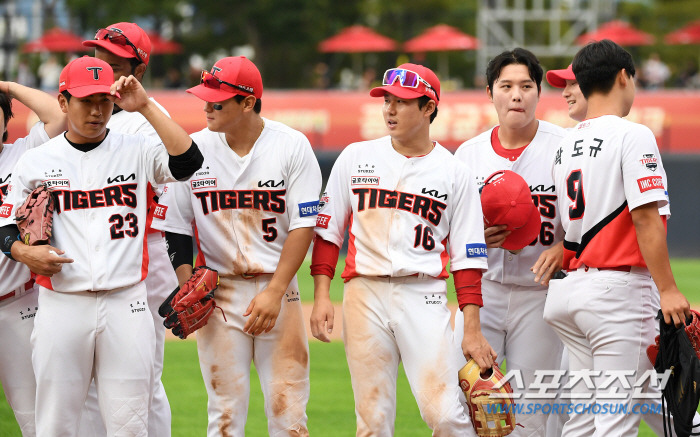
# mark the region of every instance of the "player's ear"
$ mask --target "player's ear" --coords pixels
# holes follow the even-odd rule
[[[63,113],[67,113],[68,111],[68,101],[64,95],[62,94],[58,94],[58,102],[61,109]]]
[[[428,102],[424,107],[423,109],[424,113],[424,117],[428,117],[429,118],[435,110],[436,108],[435,102],[432,99],[428,101]]]
[[[492,104],[493,102],[493,97],[492,92],[489,86],[487,84],[486,88],[486,92],[489,99]]]
[[[244,106],[243,110],[247,112],[248,111],[253,111],[254,106],[257,100],[254,96],[250,95],[245,98],[243,102]]]

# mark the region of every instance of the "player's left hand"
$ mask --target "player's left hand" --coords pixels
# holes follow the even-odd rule
[[[254,335],[258,335],[269,332],[274,328],[277,319],[281,308],[281,300],[284,293],[280,293],[268,287],[252,299],[246,311],[242,316],[249,317],[243,329],[244,332]]]
[[[535,264],[530,269],[535,275],[534,282],[540,282],[541,285],[548,285],[552,277],[556,272],[561,270],[563,266],[563,242],[559,242],[554,246],[542,252]]]
[[[128,76],[129,77],[123,76],[111,86],[109,99],[127,112],[137,112],[147,106],[150,101],[146,92],[140,82],[132,75]],[[116,96],[116,92],[120,94],[120,98]]]
[[[462,343],[462,351],[467,361],[473,358],[481,369],[487,369],[492,367],[497,357],[496,353],[482,334],[480,330],[475,331],[466,331]]]
[[[691,316],[690,306],[685,296],[684,296],[675,285],[664,292],[660,290],[660,297],[661,309],[664,316],[664,320],[666,324],[674,324],[676,328],[685,326],[685,319]]]
[[[508,225],[497,225],[495,226],[487,227],[484,232],[485,240],[488,248],[497,248],[501,247],[506,238],[512,231],[506,231]]]

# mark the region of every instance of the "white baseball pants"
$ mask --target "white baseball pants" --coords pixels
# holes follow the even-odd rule
[[[32,361],[37,383],[36,400],[36,424],[38,437],[72,437],[77,435],[81,416],[91,380],[95,379],[102,419],[108,436],[146,436],[148,432],[148,412],[152,395],[154,334],[152,318],[148,311],[145,285],[141,282],[136,285],[108,291],[65,293],[39,288],[39,305],[43,310],[37,314],[31,340],[33,350]]]
[[[507,359],[507,371],[520,371],[524,385],[521,388],[515,379],[511,380],[511,386],[515,395],[521,396],[515,399],[516,404],[522,405],[523,411],[516,413],[516,423],[521,424],[510,435],[514,437],[536,436],[545,437],[545,433],[548,416],[542,412],[542,407],[552,403],[555,399],[528,399],[524,395],[537,393],[538,389],[530,387],[537,379],[535,372],[539,370],[549,371],[560,369],[563,345],[554,331],[543,319],[543,313],[547,291],[547,287],[538,286],[532,287],[500,283],[482,279],[482,293],[484,304],[480,311],[481,328],[483,335],[498,355],[497,362],[501,364]],[[458,310],[455,320],[455,341],[460,349],[463,337],[464,315]],[[550,375],[545,382],[552,380]]]
[[[26,290],[24,286],[15,291],[16,295],[0,302],[0,357],[0,380],[7,400],[13,411],[23,437],[32,437],[36,435],[35,424],[35,401],[36,387],[34,373],[32,368],[30,339],[38,306],[38,293],[33,287]]]
[[[545,319],[556,331],[569,351],[570,373],[589,369],[602,372],[601,376],[591,378],[596,388],[592,391],[581,381],[571,388],[571,393],[581,395],[592,394],[593,398],[580,400],[584,403],[606,404],[615,411],[625,407],[631,412],[634,404],[645,401],[632,399],[632,389],[626,388],[618,378],[602,389],[611,377],[604,372],[617,371],[635,372],[626,378],[630,386],[634,386],[635,380],[653,367],[646,356],[646,347],[653,342],[656,331],[652,314],[654,285],[647,270],[635,268],[630,273],[610,270],[600,271],[594,268],[581,269],[568,274],[567,278],[550,281],[550,289],[544,312]],[[566,437],[636,436],[641,418],[640,414],[595,414],[584,412],[579,414],[572,414],[564,427],[562,435]],[[610,394],[612,390],[628,395],[623,399],[613,398]]]
[[[250,388],[250,365],[252,360],[258,373],[264,398],[269,435],[274,437],[291,436],[308,437],[306,407],[309,397],[309,350],[296,277],[292,280],[282,301],[280,313],[275,326],[270,332],[255,336],[242,332],[248,317],[243,316],[252,299],[267,287],[272,275],[267,274],[246,280],[240,276],[220,276],[220,284],[215,293],[216,303],[226,312],[226,322],[218,308],[210,318],[207,325],[196,332],[200,364],[205,385],[208,395],[208,437],[228,436],[233,437],[244,437],[247,416]]]
[[[345,284],[343,304],[343,337],[353,386],[357,424],[357,436],[393,436],[396,411],[396,385],[399,361],[403,361],[406,374],[423,419],[433,431],[432,436],[477,436],[459,399],[461,391],[458,385],[459,358],[461,354],[455,346],[450,322],[451,314],[447,306],[445,280],[421,279],[417,277],[383,278],[373,277],[355,277]]]
[[[171,433],[171,409],[161,379],[163,369],[165,330],[163,319],[158,313],[158,308],[177,286],[178,282],[167,252],[166,244],[160,233],[150,233],[148,237],[149,269],[145,282],[148,298],[148,307],[152,315],[156,341],[154,352],[154,391],[149,416],[149,436],[156,437],[169,437]],[[90,386],[86,402],[82,412],[79,437],[99,437],[106,436],[105,428],[100,415],[96,388],[93,380]]]

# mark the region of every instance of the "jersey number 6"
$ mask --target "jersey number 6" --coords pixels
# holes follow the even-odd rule
[[[582,171],[579,169],[571,172],[567,178],[566,183],[566,188],[568,197],[574,203],[569,206],[569,216],[570,220],[578,220],[583,217],[585,209],[585,199],[583,189],[583,180]]]

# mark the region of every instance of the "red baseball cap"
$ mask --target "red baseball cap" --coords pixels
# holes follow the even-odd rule
[[[481,189],[481,201],[484,219],[486,226],[507,225],[507,231],[512,231],[501,246],[508,250],[519,250],[527,246],[534,241],[540,231],[541,221],[539,209],[534,205],[529,186],[525,180],[515,172],[507,170],[502,170],[494,173],[487,178],[484,185]]]
[[[124,58],[136,58],[140,57],[144,64],[148,65],[152,46],[150,39],[144,30],[134,23],[120,22],[98,30],[93,40],[83,41],[83,45],[89,47],[101,47],[117,56]],[[123,35],[126,39],[119,38],[115,33]],[[112,35],[111,40],[109,35]]]
[[[555,70],[550,70],[546,73],[546,77],[547,81],[552,87],[559,88],[565,88],[566,84],[566,80],[576,80],[575,76],[572,69],[572,64],[570,64],[567,69]]]
[[[396,68],[387,70],[384,75],[383,82],[383,86],[373,88],[370,92],[370,96],[375,97],[383,97],[386,92],[390,93],[400,98],[409,99],[414,99],[423,96],[430,97],[438,106],[440,95],[440,81],[433,71],[424,66],[410,63],[405,63]],[[430,86],[426,86],[422,81],[418,80],[415,87],[407,81],[412,78],[411,72],[416,74]],[[405,70],[409,73],[404,72],[401,70]]]
[[[111,86],[114,82],[113,71],[110,65],[106,62],[93,57],[85,56],[74,60],[64,67],[59,78],[59,92],[67,91],[74,97],[80,98],[95,94],[102,93],[109,94]],[[117,92],[117,97],[120,97]]]
[[[213,66],[210,72],[203,71],[201,84],[187,90],[190,93],[207,102],[221,102],[231,98],[236,95],[247,96],[252,95],[259,99],[262,97],[263,89],[262,79],[259,71],[253,62],[243,56],[227,57],[220,60]]]

